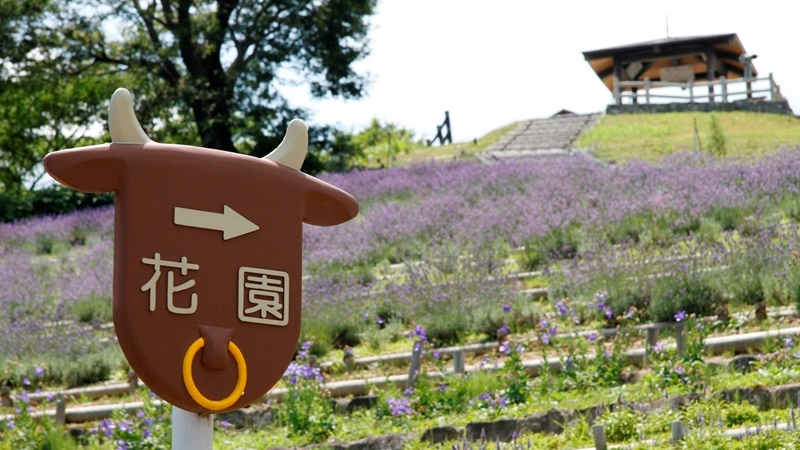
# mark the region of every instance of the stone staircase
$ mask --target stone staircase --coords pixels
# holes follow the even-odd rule
[[[515,129],[507,133],[480,156],[486,162],[507,160],[570,155],[576,150],[577,141],[581,134],[592,127],[602,115],[601,113],[579,115],[568,111],[562,111],[548,118],[528,120],[523,122]]]

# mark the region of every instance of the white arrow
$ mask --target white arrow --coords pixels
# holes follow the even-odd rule
[[[177,225],[207,229],[223,231],[223,239],[228,240],[258,230],[258,226],[244,217],[225,204],[223,213],[218,213],[175,207],[174,212],[174,223]]]

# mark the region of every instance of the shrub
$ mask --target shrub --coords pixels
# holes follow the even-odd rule
[[[730,404],[724,409],[723,418],[726,427],[731,428],[746,424],[759,424],[761,419],[759,415],[759,411],[757,407],[749,403],[740,403],[738,404]]]
[[[639,434],[639,419],[636,413],[631,408],[623,407],[612,412],[606,413],[595,421],[604,427],[606,437],[609,442],[623,442],[637,439]]]
[[[714,206],[708,216],[721,226],[722,231],[733,231],[745,223],[745,213],[742,207],[724,206]]]
[[[727,155],[726,141],[726,137],[719,122],[717,114],[712,113],[710,116],[710,127],[711,135],[708,144],[708,150],[714,157],[721,158]]]
[[[11,222],[34,216],[53,214],[62,214],[76,210],[104,206],[113,204],[114,198],[113,193],[95,194],[90,194],[76,191],[60,185],[55,185],[50,187],[33,191],[24,191],[20,193],[0,192],[0,222]]]
[[[330,341],[335,349],[342,349],[348,346],[351,347],[355,347],[361,343],[361,339],[359,335],[360,327],[352,323],[346,323],[337,322],[330,324],[329,333]]]
[[[310,441],[317,442],[323,441],[333,432],[335,425],[334,406],[330,396],[330,392],[323,388],[323,378],[319,368],[309,363],[308,352],[311,347],[311,342],[304,342],[295,361],[291,362],[283,377],[288,389],[278,410],[278,415],[283,425],[287,427],[292,435],[307,437]]]
[[[33,410],[27,392],[23,390],[15,397],[15,413],[12,419],[7,419],[0,423],[0,428],[3,437],[0,441],[0,450],[41,449],[60,449],[69,450],[77,447],[72,439],[64,429],[55,425],[47,416],[40,418],[34,418],[32,414]]]
[[[693,271],[686,270],[679,273],[666,275],[656,280],[652,300],[647,311],[652,320],[659,322],[666,322],[674,320],[674,316],[680,311],[701,316],[711,315],[715,312],[720,301],[720,296],[716,291],[701,275]]]
[[[574,259],[578,253],[581,241],[580,232],[578,224],[570,223],[563,227],[551,227],[548,232],[543,235],[532,238],[526,245],[521,258],[523,267],[529,270],[534,270],[540,268],[546,263],[551,260]]]

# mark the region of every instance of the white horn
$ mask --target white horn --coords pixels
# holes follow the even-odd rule
[[[279,146],[263,158],[295,169],[299,171],[303,163],[307,153],[308,141],[308,132],[306,124],[301,119],[293,119],[289,124],[284,138]]]
[[[131,93],[127,89],[119,88],[112,95],[109,108],[109,131],[111,136],[112,142],[123,144],[146,143],[152,140],[147,136],[136,118],[133,106],[133,98]]]

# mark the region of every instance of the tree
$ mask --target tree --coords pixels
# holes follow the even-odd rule
[[[410,149],[422,145],[421,141],[414,139],[414,132],[391,122],[382,123],[377,118],[373,118],[369,126],[357,134],[354,138],[356,145],[363,147],[366,152],[380,161],[384,155],[391,166],[393,156],[401,152],[408,153]]]
[[[3,62],[0,84],[0,102],[19,102],[19,91],[37,102],[48,95],[50,83],[57,82],[72,87],[73,96],[50,93],[52,109],[68,112],[43,124],[26,124],[20,128],[58,133],[86,125],[103,116],[106,103],[97,101],[80,115],[67,108],[77,102],[87,106],[101,90],[103,99],[109,99],[112,85],[123,85],[135,92],[140,122],[154,139],[200,145],[211,148],[255,154],[266,153],[292,117],[304,117],[306,113],[287,104],[278,91],[282,83],[306,82],[314,96],[360,97],[365,89],[365,77],[355,72],[352,64],[367,54],[368,17],[374,12],[375,0],[0,0],[0,58]],[[37,162],[44,148],[15,151],[15,159],[1,162],[3,169],[19,163],[19,158]],[[25,114],[3,112],[1,134],[13,127],[13,120]],[[0,146],[5,156],[13,144],[0,136]],[[31,132],[13,138],[24,146]],[[19,172],[2,183],[18,183]],[[41,104],[30,105],[34,116]]]

